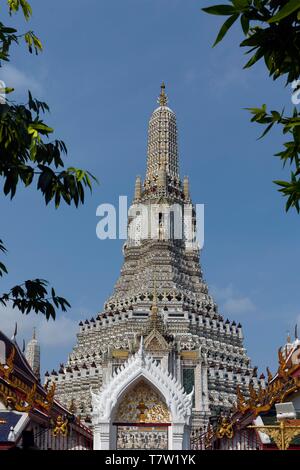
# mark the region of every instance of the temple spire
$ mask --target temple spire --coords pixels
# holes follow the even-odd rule
[[[162,82],[161,91],[158,100],[159,107],[155,109],[150,118],[148,130],[147,168],[145,185],[147,189],[155,186],[159,174],[165,172],[166,176],[170,177],[175,184],[179,184],[178,152],[177,137],[177,126],[175,113],[168,107],[168,98],[165,92],[165,84]]]
[[[32,338],[27,345],[25,353],[25,356],[29,364],[37,378],[40,379],[40,346],[38,341],[36,338],[36,328],[33,328],[33,334]]]
[[[168,98],[165,92],[165,84],[166,83],[162,82],[161,87],[161,92],[158,99],[158,104],[161,106],[167,106],[168,102]]]
[[[142,193],[142,184],[141,177],[139,176],[136,177],[135,188],[135,195],[134,199],[137,201],[141,199]]]

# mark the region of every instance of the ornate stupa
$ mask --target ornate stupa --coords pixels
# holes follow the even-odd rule
[[[187,395],[193,393],[191,416],[191,427],[196,428],[205,427],[211,419],[232,408],[236,401],[237,386],[246,393],[251,379],[255,387],[257,382],[243,344],[242,325],[223,319],[203,277],[199,259],[200,251],[197,240],[196,208],[192,204],[188,178],[181,179],[179,171],[176,115],[169,107],[164,83],[162,84],[158,104],[149,121],[146,179],[136,178],[133,202],[129,210],[128,221],[128,237],[123,249],[124,261],[120,276],[111,295],[105,303],[103,310],[92,319],[80,321],[77,343],[65,364],[61,364],[59,370],[47,375],[46,380],[56,383],[56,396],[65,405],[75,407],[77,414],[89,422],[93,413],[90,389],[97,391],[111,382],[139,350],[141,338],[144,338],[144,350],[155,362],[159,371],[157,376],[172,376],[178,390],[182,388]],[[151,410],[149,398],[157,393],[156,385],[145,395],[145,388],[152,386],[148,383],[142,383],[136,409]],[[122,434],[119,446],[130,447],[133,443]],[[146,412],[142,415],[147,422]],[[167,442],[162,436],[160,442]]]
[[[25,353],[25,356],[32,370],[37,378],[40,379],[40,345],[36,337],[36,330],[34,327],[33,332],[33,334],[32,339],[28,342]]]

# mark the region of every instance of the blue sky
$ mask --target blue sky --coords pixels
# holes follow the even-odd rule
[[[9,309],[1,312],[0,328],[11,334],[15,320],[19,321],[19,342],[30,337],[32,327],[36,325],[42,345],[43,369],[52,369],[65,360],[74,343],[78,322],[100,311],[118,276],[122,261],[122,241],[101,241],[96,238],[96,207],[103,202],[117,203],[120,194],[132,197],[135,176],[145,172],[148,119],[155,106],[161,80],[165,80],[171,106],[176,112],[178,119],[181,175],[189,174],[193,201],[205,204],[205,245],[201,258],[205,278],[224,316],[243,324],[246,347],[254,365],[276,367],[277,347],[284,343],[288,330],[293,330],[300,313],[299,272],[299,217],[295,212],[285,213],[283,200],[271,180],[283,178],[285,174],[278,159],[271,155],[280,150],[283,137],[276,131],[263,140],[256,141],[262,129],[250,122],[245,108],[266,103],[273,109],[292,108],[291,91],[281,83],[269,80],[261,63],[248,72],[241,69],[246,60],[238,44],[242,36],[238,27],[215,50],[211,47],[222,20],[201,13],[201,7],[215,2],[192,0],[89,0],[39,2],[32,0],[33,16],[29,26],[43,39],[44,53],[38,57],[25,54],[23,48],[15,49],[11,64],[0,71],[8,86],[16,86],[15,100],[22,101],[28,87],[36,97],[47,101],[52,109],[46,121],[56,129],[56,136],[64,139],[69,148],[68,165],[85,167],[99,177],[100,184],[80,209],[46,207],[35,190],[18,190],[16,199],[0,198],[1,236],[9,251],[5,259],[10,274],[1,281],[1,291],[28,278],[42,277],[49,280],[59,293],[71,301],[72,309],[65,315],[59,315],[55,324],[33,314],[25,318]],[[11,24],[19,24],[22,30],[29,27],[22,21],[10,19]]]

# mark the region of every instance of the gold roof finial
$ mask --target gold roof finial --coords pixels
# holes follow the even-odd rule
[[[165,92],[165,84],[166,83],[162,82],[161,87],[161,91],[160,95],[158,99],[158,102],[160,106],[167,106],[168,102],[168,98]]]

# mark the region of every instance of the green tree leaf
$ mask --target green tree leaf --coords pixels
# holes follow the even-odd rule
[[[299,0],[289,0],[287,4],[274,16],[267,22],[272,23],[274,23],[280,21],[293,13],[298,10],[300,10],[300,4]]]
[[[215,5],[217,6],[206,7],[201,9],[204,11],[204,12],[215,15],[220,15],[224,16],[228,15],[228,16],[233,14],[236,13],[236,9],[232,6],[228,5]]]
[[[222,26],[217,37],[213,46],[213,47],[217,45],[224,37],[230,28],[238,18],[239,16],[238,14],[234,14],[227,19]]]

